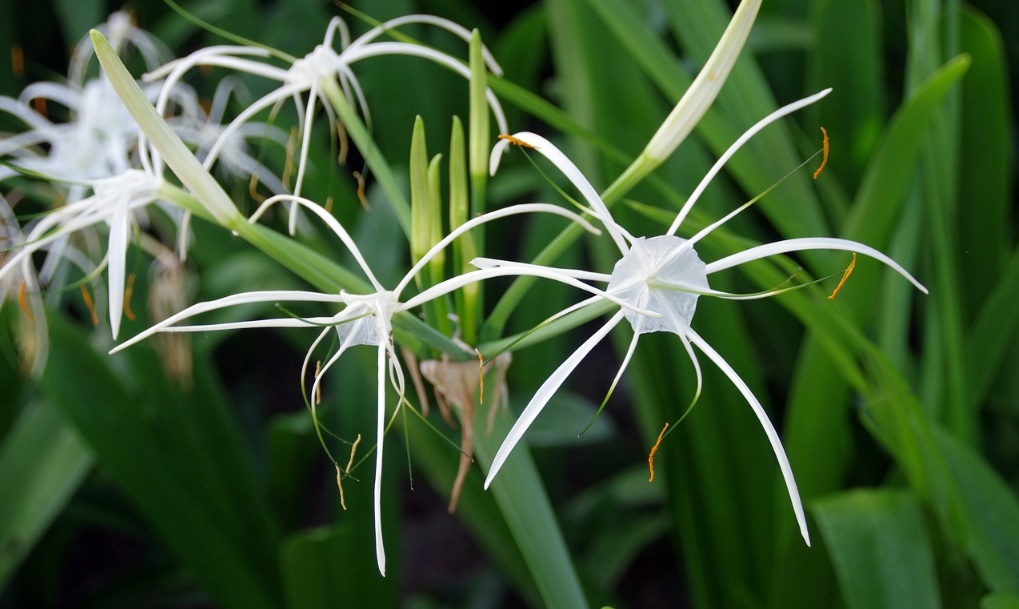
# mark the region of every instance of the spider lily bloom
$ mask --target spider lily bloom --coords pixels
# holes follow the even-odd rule
[[[206,166],[215,161],[233,132],[260,112],[275,106],[288,98],[293,98],[297,108],[301,145],[293,193],[300,196],[307,162],[313,116],[318,102],[328,87],[334,87],[338,83],[350,105],[358,107],[366,119],[370,118],[366,99],[352,68],[353,64],[367,58],[385,55],[404,55],[421,57],[454,70],[465,78],[470,78],[470,70],[464,63],[447,54],[419,44],[397,41],[380,41],[376,40],[389,30],[409,24],[429,24],[448,31],[466,41],[470,40],[470,32],[454,22],[429,15],[411,15],[387,21],[352,41],[345,22],[337,16],[331,20],[323,42],[303,58],[286,57],[290,64],[286,69],[264,62],[274,53],[266,48],[242,46],[214,46],[199,50],[187,57],[169,63],[143,77],[147,80],[165,78],[166,86],[173,87],[188,70],[196,66],[218,66],[278,81],[281,85],[245,109],[223,130],[220,141],[209,150]],[[500,104],[492,92],[488,89],[487,98],[502,132],[506,131],[506,123]],[[500,75],[502,70],[486,50],[484,54],[489,70]],[[335,123],[335,117],[329,103],[323,103],[331,124]],[[157,101],[157,110],[163,112],[166,100],[163,96]],[[294,232],[296,219],[291,215],[290,232]],[[340,50],[334,48],[334,39],[338,34]],[[308,94],[307,107],[301,97],[304,93]]]
[[[106,22],[95,27],[107,39],[116,53],[124,54],[129,47],[138,51],[148,69],[154,69],[163,64],[172,57],[172,54],[159,39],[137,26],[132,15],[125,11],[115,11],[109,15]],[[89,35],[86,35],[76,44],[69,69],[69,81],[82,84],[94,50]]]
[[[180,116],[170,117],[167,122],[183,141],[195,149],[195,155],[209,170],[217,159],[222,172],[230,177],[248,179],[252,177],[263,184],[273,195],[287,193],[288,189],[283,182],[249,152],[248,140],[274,143],[285,149],[288,138],[286,131],[275,125],[252,121],[230,130],[228,125],[223,124],[231,96],[246,93],[243,83],[235,77],[227,77],[220,81],[213,95],[208,111],[204,110],[193,95],[187,99],[187,111]],[[220,151],[216,158],[209,154],[215,146]]]
[[[20,349],[33,375],[41,375],[46,359],[48,344],[45,311],[37,276],[32,268],[22,268],[20,273],[12,272],[0,276],[0,311],[7,300],[17,300],[27,324],[19,324],[22,329],[31,326],[32,335],[22,339]],[[13,209],[4,197],[0,195],[0,268],[5,266],[5,258],[12,252],[23,246],[26,239],[16,218]]]
[[[104,76],[85,79],[93,48],[89,38],[83,38],[76,47],[66,82],[37,82],[26,86],[17,99],[0,96],[0,110],[10,114],[25,124],[28,130],[0,139],[0,157],[10,156],[16,165],[70,184],[65,199],[73,203],[87,195],[87,187],[76,183],[116,176],[146,160],[136,154],[140,130]],[[162,65],[169,54],[155,38],[135,26],[130,14],[115,11],[98,29],[107,33],[116,52],[123,53],[132,48],[139,52],[149,70]],[[67,122],[55,123],[32,105],[41,103],[49,102],[66,108]],[[145,87],[146,96],[153,101],[164,90],[168,101],[180,101],[180,86],[167,89],[153,83]],[[16,175],[16,170],[0,167],[0,180]]]
[[[561,364],[539,388],[508,434],[493,460],[485,483],[486,489],[516,444],[566,378],[586,355],[625,318],[635,332],[612,387],[628,364],[642,333],[665,331],[677,334],[691,358],[697,375],[696,397],[700,392],[701,372],[693,347],[697,347],[725,373],[747,401],[762,425],[778,461],[803,538],[809,545],[809,536],[801,502],[790,466],[777,433],[760,403],[737,373],[691,326],[698,298],[703,295],[738,300],[768,297],[786,290],[778,289],[754,295],[737,295],[717,291],[709,288],[708,275],[745,263],[778,254],[817,249],[841,250],[867,255],[891,267],[923,292],[928,291],[895,261],[869,246],[848,240],[824,237],[789,239],[758,246],[710,263],[703,262],[693,247],[713,230],[753,203],[746,204],[687,239],[675,235],[679,226],[708,184],[732,155],[757,132],[784,115],[817,101],[831,90],[827,90],[779,109],[753,126],[722,155],[689,197],[666,234],[650,238],[634,237],[614,221],[606,206],[576,166],[552,144],[540,136],[526,132],[513,135],[512,141],[544,155],[569,179],[591,206],[590,212],[602,223],[621,253],[611,274],[555,269],[559,273],[578,279],[607,283],[606,292],[631,307],[622,308]],[[536,265],[494,260],[480,259],[473,263],[480,268],[514,269],[521,275],[536,274]],[[597,302],[596,297],[571,307],[568,311]],[[657,313],[656,317],[640,314],[639,308]]]
[[[81,200],[89,190],[85,182],[117,175],[136,165],[132,156],[137,147],[140,130],[105,77],[99,77],[80,85],[69,83],[38,82],[27,86],[17,100],[0,96],[0,109],[14,116],[26,124],[26,131],[0,140],[0,156],[11,156],[14,164],[32,172],[52,177],[53,181],[71,183],[67,188],[66,200],[71,203]],[[43,99],[65,106],[71,115],[67,123],[54,123],[31,107],[32,100]],[[0,181],[19,174],[15,169],[4,167],[0,169]],[[156,89],[148,87],[150,97],[155,97]],[[42,152],[39,146],[45,146],[47,150]]]
[[[159,189],[164,183],[162,178],[140,170],[130,169],[119,175],[91,182],[90,186],[94,192],[91,196],[48,212],[33,224],[22,245],[0,268],[0,281],[20,265],[24,276],[31,272],[33,253],[53,246],[64,247],[60,242],[73,233],[85,230],[104,223],[109,227],[108,246],[104,263],[108,268],[109,313],[113,338],[117,337],[124,307],[124,294],[126,279],[126,256],[130,234],[144,219],[144,208],[159,200]],[[64,256],[62,250],[52,259],[48,258],[46,263],[52,269]]]
[[[261,291],[238,294],[194,305],[164,320],[113,349],[111,354],[124,349],[158,332],[184,332],[273,327],[323,327],[309,349],[302,368],[302,385],[314,351],[332,330],[337,333],[338,348],[315,375],[311,395],[317,395],[323,376],[349,348],[360,345],[377,347],[378,374],[377,381],[377,436],[374,493],[376,548],[379,571],[385,575],[385,554],[382,538],[380,505],[384,434],[386,427],[386,377],[399,398],[397,409],[405,402],[405,380],[393,340],[393,318],[476,281],[513,274],[501,269],[477,270],[439,283],[402,302],[401,295],[428,262],[464,233],[486,222],[511,215],[530,213],[548,213],[569,218],[595,234],[599,232],[580,216],[556,206],[545,204],[524,204],[493,211],[472,219],[458,227],[437,243],[414,265],[393,290],[385,289],[371,271],[356,244],[339,222],[319,205],[295,195],[281,195],[268,198],[250,220],[254,223],[273,203],[288,202],[304,207],[320,218],[333,232],[350,252],[366,278],[369,286],[367,293],[356,294],[343,291],[335,295],[309,291]],[[200,325],[177,325],[199,314],[242,304],[276,302],[315,302],[343,305],[336,315],[301,319],[292,317]],[[563,281],[611,299],[608,294],[550,270],[546,276]]]

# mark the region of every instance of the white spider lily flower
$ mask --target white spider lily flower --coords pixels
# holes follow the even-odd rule
[[[523,434],[580,361],[623,319],[629,321],[634,334],[613,385],[617,382],[632,356],[640,335],[649,332],[667,331],[676,334],[691,357],[697,376],[696,396],[700,394],[701,372],[693,347],[697,347],[725,373],[748,402],[764,429],[780,467],[802,536],[809,546],[809,536],[802,505],[792,471],[778,435],[760,403],[737,373],[691,326],[699,296],[708,295],[731,299],[761,298],[780,293],[781,289],[750,295],[735,295],[713,290],[709,287],[708,275],[740,264],[778,254],[816,249],[844,250],[870,256],[892,268],[925,294],[927,289],[888,256],[864,244],[842,239],[821,237],[784,240],[755,247],[707,264],[700,259],[693,246],[714,229],[751,204],[746,204],[688,239],[676,236],[675,232],[707,185],[732,155],[753,135],[782,116],[818,100],[831,90],[826,90],[779,109],[753,126],[722,155],[690,196],[665,235],[648,238],[631,236],[615,222],[606,206],[576,166],[549,141],[532,133],[519,133],[499,143],[503,147],[510,141],[535,150],[550,160],[578,189],[591,207],[590,212],[605,226],[621,253],[610,275],[561,269],[554,271],[581,280],[607,283],[606,292],[629,306],[621,309],[565,360],[539,388],[511,429],[492,462],[485,484],[486,489]],[[521,275],[537,275],[535,265],[478,258],[474,263],[478,268],[515,270]],[[555,317],[599,301],[597,296],[567,309]],[[641,310],[655,312],[655,316],[643,314]]]
[[[442,297],[468,284],[485,279],[514,274],[500,269],[479,270],[446,280],[401,302],[401,295],[427,263],[464,233],[484,223],[507,216],[532,213],[547,213],[564,217],[576,222],[591,232],[598,233],[597,229],[573,212],[548,204],[523,204],[496,210],[469,220],[442,239],[421,258],[392,290],[385,289],[371,271],[355,242],[336,219],[316,203],[294,195],[279,195],[267,199],[251,219],[253,223],[272,205],[285,201],[302,206],[320,218],[333,232],[350,252],[370,284],[371,293],[354,294],[343,291],[336,295],[307,291],[260,291],[238,294],[194,305],[168,318],[116,347],[110,353],[115,353],[159,332],[183,332],[273,327],[324,327],[309,349],[302,368],[302,384],[315,350],[331,331],[337,332],[339,348],[315,375],[311,396],[316,395],[324,375],[350,347],[361,345],[377,347],[378,358],[377,397],[377,436],[374,493],[376,555],[380,572],[385,575],[385,553],[382,537],[380,504],[384,433],[386,426],[386,401],[385,397],[387,370],[390,385],[399,397],[397,408],[405,401],[405,378],[393,340],[393,317],[416,308],[431,300]],[[184,321],[202,313],[243,304],[281,301],[314,302],[343,305],[342,309],[333,316],[302,319],[290,317],[201,325],[178,325]],[[609,298],[603,291],[588,287],[593,293]],[[550,278],[561,278],[556,273],[549,273]]]
[[[235,77],[226,77],[219,82],[213,95],[208,111],[203,110],[193,95],[188,99],[186,112],[182,115],[169,118],[167,122],[186,144],[194,148],[196,156],[208,170],[217,161],[222,172],[230,177],[247,179],[253,176],[273,194],[283,194],[289,191],[281,180],[249,152],[249,140],[264,143],[271,142],[285,148],[288,138],[287,132],[278,126],[261,122],[248,122],[228,132],[228,124],[224,124],[230,97],[246,94],[243,83]],[[214,157],[209,154],[215,146],[220,153]]]
[[[389,30],[410,24],[427,24],[446,30],[466,41],[470,41],[470,31],[451,21],[428,15],[410,15],[387,21],[352,41],[345,22],[337,16],[331,20],[322,43],[304,57],[293,60],[287,69],[264,62],[274,54],[266,48],[224,45],[204,48],[187,57],[169,63],[143,77],[147,80],[164,78],[168,87],[174,86],[189,69],[198,66],[218,66],[278,81],[280,86],[256,101],[243,111],[223,130],[219,141],[211,147],[206,158],[207,166],[219,156],[234,132],[260,112],[276,106],[290,97],[296,103],[301,143],[293,194],[300,196],[306,168],[313,117],[320,99],[331,123],[336,122],[332,109],[324,100],[324,89],[338,83],[350,104],[359,108],[367,120],[370,116],[366,99],[352,67],[356,63],[367,58],[385,55],[401,55],[421,57],[451,69],[465,78],[470,79],[470,71],[465,63],[445,53],[423,45],[399,41],[382,41],[376,40]],[[486,95],[501,131],[506,132],[506,121],[499,101],[489,88]],[[496,74],[501,74],[501,69],[486,48],[484,55],[489,69]],[[161,98],[157,103],[157,111],[164,111],[166,99]],[[290,232],[294,233],[296,218],[291,215]],[[339,52],[333,45],[338,34]],[[306,92],[308,96],[307,106],[301,97]]]
[[[149,70],[154,69],[172,58],[172,53],[160,40],[145,30],[138,27],[132,15],[126,11],[115,11],[109,15],[105,23],[98,25],[95,29],[102,33],[114,50],[121,56],[130,48],[137,50]],[[87,72],[88,64],[94,52],[89,35],[86,35],[76,44],[69,69],[69,81],[82,84]]]
[[[75,183],[68,187],[67,200],[72,203],[86,196],[87,187],[79,183],[117,175],[136,165],[131,156],[136,149],[140,130],[105,77],[99,77],[83,84],[43,82],[28,84],[17,100],[0,96],[0,109],[18,118],[29,127],[26,131],[0,140],[0,156],[13,156],[15,164],[28,170],[52,177],[56,181]],[[31,107],[31,101],[42,98],[68,108],[70,119],[65,123],[54,123]],[[0,180],[18,174],[14,169],[4,168],[0,170]],[[153,99],[157,90],[149,87],[149,94]],[[41,153],[39,146],[45,146],[47,150]]]
[[[29,343],[28,347],[20,349],[26,357],[25,361],[34,377],[41,374],[45,365],[48,347],[48,329],[44,305],[37,276],[32,268],[21,268],[19,272],[13,272],[0,276],[0,311],[8,300],[17,300],[27,324],[20,324],[21,329],[31,325],[32,336],[31,340],[23,340],[22,344]],[[24,245],[26,238],[11,206],[4,197],[0,195],[0,269],[6,265],[6,258]]]
[[[73,233],[89,229],[99,224],[106,224],[109,230],[108,245],[105,261],[108,271],[107,283],[110,320],[113,338],[117,337],[124,308],[124,294],[126,279],[126,258],[130,234],[144,219],[144,208],[159,200],[158,191],[164,183],[162,178],[140,170],[129,169],[119,175],[88,183],[94,192],[91,196],[51,211],[34,223],[20,247],[0,266],[0,281],[20,267],[23,277],[31,273],[33,253],[56,246],[46,264],[50,269],[66,257],[60,242]]]

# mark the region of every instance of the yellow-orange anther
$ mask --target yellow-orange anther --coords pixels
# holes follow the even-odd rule
[[[649,482],[653,482],[655,474],[654,469],[654,457],[661,443],[665,433],[670,424],[666,423],[659,434],[657,439],[649,454],[648,461],[650,473]]]
[[[856,253],[852,253],[852,260],[845,270],[838,284],[831,294],[827,297],[830,299],[834,299],[841,289],[855,268],[856,260]]]
[[[824,127],[820,127],[823,135],[822,150],[822,161],[820,166],[815,171],[813,175],[813,179],[816,180],[822,172],[827,163],[829,154],[829,138],[826,130]]]

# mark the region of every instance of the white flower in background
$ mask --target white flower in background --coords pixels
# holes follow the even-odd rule
[[[21,349],[27,360],[31,362],[30,369],[33,375],[40,375],[45,363],[48,345],[48,334],[44,305],[37,276],[32,266],[16,272],[0,275],[0,309],[9,301],[16,301],[22,310],[24,320],[31,329],[31,334],[21,336],[22,346],[28,340],[27,336],[31,336],[31,344]],[[5,267],[7,259],[12,253],[22,247],[26,239],[17,220],[12,207],[4,197],[0,196],[0,267]],[[19,326],[24,329],[27,325],[23,323]]]
[[[423,267],[461,235],[485,222],[512,215],[531,213],[548,213],[565,217],[596,233],[596,229],[574,213],[549,204],[524,204],[493,211],[462,224],[435,245],[414,265],[393,290],[385,289],[371,271],[356,244],[339,222],[318,204],[294,195],[281,195],[268,198],[250,220],[254,223],[272,204],[287,202],[303,206],[321,219],[352,254],[370,284],[369,293],[355,294],[344,291],[334,294],[305,291],[257,291],[238,294],[194,305],[164,320],[113,349],[111,353],[124,349],[158,332],[185,332],[273,327],[322,328],[307,353],[302,371],[302,384],[315,350],[332,331],[337,332],[338,348],[316,373],[310,395],[317,395],[323,376],[349,348],[361,345],[377,347],[377,435],[374,498],[377,563],[381,573],[385,575],[385,554],[382,538],[380,505],[384,434],[386,427],[386,378],[398,397],[397,410],[406,401],[404,372],[394,346],[392,321],[395,316],[415,309],[427,302],[444,296],[468,284],[485,279],[514,274],[500,269],[479,270],[446,280],[402,302],[400,297]],[[327,303],[344,307],[333,316],[305,318],[290,317],[201,325],[177,325],[183,321],[207,312],[249,303],[271,303],[283,301]],[[547,276],[614,300],[610,295],[550,270]]]
[[[389,30],[410,24],[429,24],[448,31],[466,41],[470,40],[470,32],[454,22],[429,15],[411,15],[388,21],[352,41],[345,22],[338,17],[331,19],[323,42],[303,58],[287,58],[290,67],[279,67],[266,62],[274,53],[265,48],[242,46],[212,46],[200,50],[187,57],[171,62],[144,76],[145,80],[164,79],[167,87],[172,87],[192,68],[198,66],[218,66],[278,81],[281,85],[246,108],[221,132],[220,139],[209,150],[204,164],[211,166],[227,146],[233,133],[259,113],[274,107],[289,98],[293,99],[297,108],[301,144],[293,193],[300,196],[306,168],[313,117],[318,103],[324,99],[324,89],[338,83],[349,103],[359,108],[365,117],[369,118],[368,105],[352,66],[363,59],[385,55],[401,55],[421,57],[454,70],[465,78],[470,78],[470,71],[464,63],[447,54],[422,45],[406,42],[377,40]],[[500,104],[490,89],[487,98],[502,132],[508,130]],[[486,63],[493,73],[501,75],[501,70],[486,49],[484,53]],[[329,103],[322,103],[331,122],[336,121]],[[156,104],[157,110],[163,112],[168,98],[164,96]],[[296,214],[291,214],[290,233],[295,231]],[[339,52],[333,47],[338,34]],[[302,97],[306,92],[309,100],[305,103]]]
[[[708,295],[728,299],[750,299],[767,297],[785,290],[778,289],[755,295],[735,295],[712,290],[708,281],[709,275],[744,263],[779,254],[816,249],[842,250],[867,255],[891,267],[925,293],[926,289],[898,264],[882,253],[864,244],[842,239],[824,237],[789,239],[758,246],[710,263],[703,262],[693,247],[713,230],[750,205],[751,201],[686,240],[675,235],[681,223],[706,187],[730,157],[758,131],[783,116],[818,100],[831,90],[826,90],[779,109],[753,126],[722,155],[690,196],[665,235],[648,238],[632,236],[616,223],[595,190],[574,164],[553,145],[541,136],[526,132],[501,140],[493,154],[493,161],[509,143],[516,143],[544,155],[569,179],[591,206],[589,212],[602,222],[621,254],[611,274],[561,269],[555,272],[580,280],[607,283],[606,293],[630,306],[618,311],[580,347],[563,362],[539,388],[510,431],[494,458],[485,484],[487,488],[516,444],[566,378],[587,354],[625,318],[630,324],[634,334],[613,386],[627,366],[642,333],[668,331],[677,335],[691,357],[697,374],[697,395],[700,391],[701,372],[692,346],[697,347],[726,374],[750,405],[763,427],[778,461],[803,538],[809,545],[809,534],[793,474],[777,433],[760,403],[737,373],[691,326],[699,295]],[[473,263],[480,268],[514,270],[521,275],[546,275],[549,269],[528,264],[479,258]],[[562,311],[557,317],[599,301],[596,296]],[[652,311],[654,316],[643,314],[641,310]]]
[[[231,97],[239,97],[247,93],[242,82],[233,76],[220,80],[209,104],[208,111],[204,110],[193,96],[187,103],[189,109],[181,115],[169,118],[168,123],[184,142],[194,148],[196,156],[208,170],[218,160],[219,169],[227,176],[247,180],[253,176],[273,194],[283,194],[289,191],[281,180],[251,154],[249,140],[258,145],[264,145],[271,142],[285,149],[288,138],[287,132],[278,126],[255,121],[247,122],[234,129],[224,122]],[[210,154],[214,147],[219,151],[215,158]]]
[[[11,254],[0,268],[0,281],[20,270],[21,276],[26,277],[32,273],[33,253],[48,249],[50,253],[44,266],[47,277],[52,276],[54,265],[67,257],[65,239],[72,234],[104,224],[108,227],[108,248],[103,263],[108,269],[107,279],[109,312],[113,338],[116,339],[124,308],[124,293],[126,281],[126,256],[131,234],[145,218],[144,208],[159,200],[158,191],[164,182],[162,178],[140,170],[128,169],[123,174],[87,183],[94,193],[89,197],[52,210],[28,226],[24,241]]]
[[[138,52],[149,70],[156,68],[174,57],[169,49],[157,38],[148,32],[138,27],[130,13],[122,10],[111,13],[105,23],[98,25],[95,29],[102,33],[109,42],[114,51],[124,57],[132,48]],[[75,47],[68,73],[69,81],[76,83],[84,83],[89,63],[94,51],[90,36],[85,34]]]

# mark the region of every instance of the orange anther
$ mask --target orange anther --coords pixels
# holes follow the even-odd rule
[[[92,323],[94,327],[98,327],[99,323],[99,318],[96,311],[95,306],[86,284],[82,284],[81,289],[82,297],[90,313]]]
[[[131,321],[135,321],[136,318],[130,306],[130,302],[136,277],[135,273],[130,273],[127,279],[124,296],[123,309],[124,315]]]
[[[831,294],[827,297],[830,299],[834,299],[841,289],[853,271],[855,267],[857,257],[855,251],[852,255],[852,260],[845,270],[838,284]]]
[[[29,321],[29,322],[34,324],[34,319],[27,302],[27,283],[23,281],[18,291],[18,302],[21,309],[24,314]]]
[[[511,135],[505,134],[500,134],[497,138],[508,141],[512,144],[525,148],[532,149],[536,148],[534,146],[522,140]]]
[[[820,166],[815,171],[813,175],[813,179],[816,180],[822,172],[827,163],[829,154],[829,138],[826,130],[824,127],[820,127],[823,134],[822,151],[822,161]]]
[[[664,436],[665,433],[669,426],[666,422],[649,454],[648,461],[650,473],[649,482],[653,482],[655,474],[654,469],[654,457]]]

